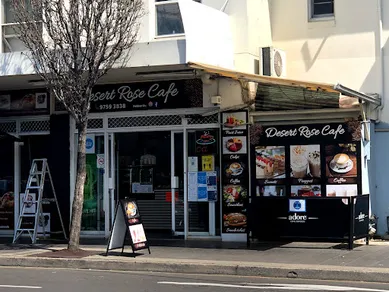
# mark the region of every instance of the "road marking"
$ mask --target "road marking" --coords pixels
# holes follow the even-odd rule
[[[12,285],[0,285],[0,288],[15,288],[30,289],[42,289],[42,287],[38,286],[28,286]]]
[[[266,285],[272,287],[279,287],[280,285],[285,287],[289,287],[289,289],[297,288],[297,290],[313,290],[324,291],[322,290],[329,291],[348,291],[379,292],[389,292],[389,290],[374,289],[368,288],[363,288],[340,286],[325,285],[303,284],[271,284],[251,283],[242,283],[240,284],[247,285],[262,286]]]
[[[186,286],[198,286],[209,287],[232,288],[252,289],[283,290],[291,290],[322,291],[343,291],[345,292],[350,291],[373,292],[389,292],[389,290],[385,290],[365,288],[361,288],[341,286],[320,285],[298,284],[259,284],[253,283],[231,284],[213,283],[191,282],[174,282],[162,281],[157,284],[171,285]]]

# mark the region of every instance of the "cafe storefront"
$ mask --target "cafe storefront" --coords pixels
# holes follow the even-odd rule
[[[194,237],[221,237],[219,176],[220,166],[220,134],[219,113],[204,114],[216,109],[203,100],[207,90],[200,79],[183,79],[179,80],[98,85],[93,92],[94,98],[91,104],[91,112],[88,124],[87,145],[87,176],[82,224],[82,237],[109,237],[117,201],[126,197],[135,198],[142,213],[143,222],[146,233],[163,238],[177,236],[187,238]],[[71,186],[74,186],[75,179],[77,131],[72,123],[70,139],[71,150],[70,152]]]

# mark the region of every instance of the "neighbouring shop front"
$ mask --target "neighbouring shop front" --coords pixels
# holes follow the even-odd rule
[[[146,232],[155,236],[167,237],[176,236],[220,236],[220,193],[219,189],[220,153],[220,137],[219,114],[203,115],[207,110],[203,105],[203,85],[200,79],[161,81],[96,86],[93,92],[94,96],[91,106],[91,114],[88,124],[87,147],[87,178],[85,188],[85,198],[82,222],[82,236],[109,236],[115,208],[118,200],[128,197],[137,199]],[[72,149],[70,162],[72,186],[75,180],[76,152]],[[76,150],[77,134],[73,127],[74,135],[70,135],[72,148]]]
[[[68,200],[64,199],[64,191],[67,199],[68,197],[66,190],[69,190],[68,177],[62,177],[68,166],[61,164],[61,159],[58,157],[68,157],[68,148],[57,135],[50,135],[50,129],[56,131],[57,129],[56,124],[57,117],[50,117],[50,100],[48,92],[44,89],[24,89],[22,90],[12,90],[0,93],[0,130],[9,136],[14,137],[15,141],[0,142],[1,157],[0,184],[0,194],[1,198],[0,213],[0,236],[12,236],[16,222],[17,222],[20,205],[28,178],[31,165],[33,160],[39,158],[47,158],[52,171],[54,182],[61,205],[66,209],[69,205]],[[51,224],[52,209],[51,205],[45,205],[46,231],[51,231],[56,230],[56,223]],[[66,135],[66,130],[61,133]]]

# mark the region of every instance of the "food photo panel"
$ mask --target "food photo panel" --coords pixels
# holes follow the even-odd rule
[[[223,113],[223,129],[226,130],[234,128],[232,129],[239,129],[243,130],[246,129],[247,120],[246,119],[246,112],[235,112],[233,113]]]
[[[286,193],[285,186],[279,185],[276,186],[272,185],[260,185],[256,187],[256,196],[271,197],[279,197],[286,196]]]
[[[245,136],[239,136],[235,137],[223,137],[223,154],[247,154],[247,137]]]
[[[247,190],[243,186],[237,185],[227,185],[223,187],[223,200],[224,204],[228,207],[243,207],[244,204],[247,198]]]
[[[245,168],[246,170],[246,166],[243,162],[237,161],[230,161],[224,165],[224,172],[226,177],[229,178],[237,178],[241,177],[244,173]]]
[[[321,186],[319,185],[292,185],[291,188],[291,196],[294,197],[321,197]]]
[[[290,148],[290,157],[291,177],[297,179],[301,179],[314,178],[321,179],[321,166],[320,145],[291,145]]]
[[[327,178],[330,183],[347,183],[354,182],[356,179],[358,171],[357,158],[357,148],[356,144],[352,143],[343,143],[345,144],[328,145],[325,147],[326,161],[326,174]]]
[[[344,185],[340,185],[336,184],[338,185],[327,185],[326,187],[326,191],[327,197],[345,197],[356,196],[358,193],[358,188],[357,184]]]
[[[259,146],[255,148],[256,162],[256,178],[259,179],[285,178],[285,146]]]

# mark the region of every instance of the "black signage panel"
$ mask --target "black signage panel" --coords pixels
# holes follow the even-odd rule
[[[342,239],[348,237],[350,229],[350,204],[348,204],[350,198],[316,198],[296,199],[281,197],[277,198],[255,197],[252,201],[250,208],[249,217],[250,230],[255,233],[255,237],[262,239],[299,238],[319,238]]]
[[[154,82],[140,83],[105,85],[97,86],[93,89],[90,112],[111,112],[141,110],[164,109],[203,107],[203,99],[202,84],[201,80],[195,79],[189,80],[163,81]]]
[[[221,176],[222,184],[222,223],[222,233],[247,233],[247,210],[249,191],[249,170],[248,166],[249,162],[248,129],[247,123],[248,119],[248,115],[247,111],[239,111],[237,112],[230,112],[222,113],[222,137],[221,141],[222,157],[222,172]]]
[[[368,236],[369,228],[369,197],[367,196],[360,196],[356,198],[354,198],[355,205],[354,210],[354,235],[356,238],[360,238]]]
[[[123,199],[125,200],[120,200],[117,206],[112,231],[108,243],[106,255],[111,250],[121,248],[123,252],[127,236],[128,236],[130,245],[133,251],[134,252],[138,250],[144,249],[148,249],[150,254],[150,249],[143,226],[142,220],[137,204],[135,200],[127,199]]]
[[[50,100],[49,95],[46,89],[37,89],[33,90],[19,90],[3,92],[0,92],[0,116],[21,115],[36,115],[49,114],[50,104]]]

